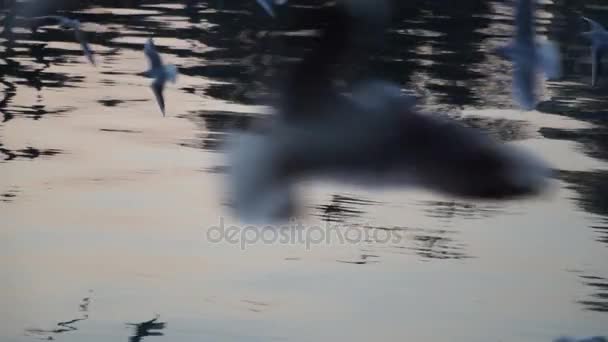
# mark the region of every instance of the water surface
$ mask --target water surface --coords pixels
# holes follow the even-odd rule
[[[314,43],[308,32],[324,25],[317,1],[292,1],[294,8],[280,11],[278,21],[269,21],[253,1],[190,1],[180,2],[96,0],[30,8],[33,15],[63,12],[81,19],[100,62],[97,68],[86,63],[72,34],[49,26],[32,34],[18,17],[12,34],[0,39],[0,292],[2,341],[56,340],[61,341],[252,341],[369,340],[548,341],[559,335],[608,334],[608,96],[608,80],[591,89],[588,46],[577,34],[587,28],[576,18],[579,12],[608,24],[608,7],[600,0],[545,0],[538,10],[540,34],[559,42],[565,58],[565,79],[548,84],[539,111],[524,113],[514,108],[510,98],[510,65],[488,53],[512,34],[513,11],[501,1],[409,1],[402,4],[387,36],[387,47],[351,72],[352,79],[375,76],[394,81],[419,95],[421,109],[440,112],[544,156],[556,169],[555,190],[545,198],[505,203],[471,203],[417,191],[372,191],[329,184],[312,184],[302,187],[308,226],[334,224],[338,233],[363,234],[358,243],[282,244],[237,244],[209,242],[208,233],[223,218],[226,225],[237,223],[227,210],[223,182],[226,164],[221,146],[230,132],[268,114],[278,76]],[[141,44],[153,35],[165,60],[179,66],[181,77],[166,89],[167,117],[161,116],[145,78],[136,75],[146,68]]]

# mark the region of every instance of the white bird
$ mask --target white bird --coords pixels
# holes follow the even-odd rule
[[[88,43],[83,32],[81,30],[81,25],[80,21],[76,19],[72,19],[62,16],[43,16],[32,18],[38,20],[50,20],[55,21],[58,26],[63,29],[70,29],[74,30],[76,40],[80,43],[82,49],[84,54],[88,60],[92,65],[96,64],[94,59],[93,52]]]
[[[356,9],[348,6],[335,12],[316,49],[294,68],[283,89],[282,104],[276,108],[277,116],[258,132],[236,135],[230,147],[231,174],[229,178],[234,208],[238,217],[250,221],[263,221],[289,218],[298,205],[293,193],[294,185],[303,180],[324,179],[375,187],[418,187],[460,197],[492,200],[513,198],[540,193],[546,188],[551,171],[544,162],[515,147],[500,143],[480,132],[463,126],[442,116],[421,113],[416,110],[413,98],[403,95],[399,86],[387,82],[371,80],[351,85],[349,93],[341,94],[331,86],[337,62],[344,58],[357,42],[373,44],[374,39],[354,39],[353,35],[377,31],[364,28],[378,23],[378,15],[388,19],[381,1],[359,1]],[[353,27],[353,22],[365,23],[364,27]],[[367,11],[360,8],[367,4]]]
[[[608,31],[600,24],[595,21],[585,17],[582,18],[590,24],[590,31],[581,34],[591,41],[592,71],[592,86],[595,87],[601,75],[601,68],[602,58],[604,53],[608,47]]]
[[[288,0],[256,0],[257,2],[267,13],[269,15],[272,17],[276,16],[274,9],[274,5],[283,5],[288,2],[286,1]]]
[[[163,93],[166,81],[176,82],[178,71],[177,67],[171,64],[165,65],[163,63],[160,55],[157,51],[153,39],[149,38],[144,47],[144,52],[148,59],[149,63],[149,69],[143,73],[145,77],[153,78],[154,80],[151,85],[153,91],[162,113],[165,117],[165,103]]]
[[[538,42],[535,37],[534,12],[534,5],[536,0],[517,0],[515,21],[516,31],[515,36],[510,44],[497,50],[500,55],[512,61],[514,66],[513,79],[513,95],[514,99],[520,107],[526,110],[533,110],[537,102],[537,74],[541,72],[545,73],[547,79],[555,79],[561,77],[561,59],[558,47],[555,43],[549,42]]]

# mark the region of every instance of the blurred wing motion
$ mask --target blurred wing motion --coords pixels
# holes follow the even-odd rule
[[[590,31],[586,33],[592,33],[590,34],[597,33],[606,32],[605,28],[602,25],[595,21],[591,19],[586,17],[581,17],[590,24]]]
[[[602,72],[602,59],[604,50],[603,49],[599,47],[593,46],[591,50],[592,64],[592,87],[598,86],[597,85]]]
[[[537,60],[536,62],[543,70],[547,79],[552,80],[561,78],[562,74],[561,56],[558,45],[552,42],[543,42],[538,44],[537,49]]]
[[[165,66],[164,67],[166,78],[166,79],[172,82],[172,83],[176,83],[178,75],[178,70],[176,66],[171,64],[169,64]]]
[[[157,51],[154,42],[152,38],[149,38],[144,47],[144,51],[149,63],[149,69],[143,73],[145,76],[155,79],[151,85],[151,86],[162,113],[165,117],[165,103],[163,94],[166,81],[176,82],[178,71],[177,67],[173,65],[164,65],[160,55]]]
[[[165,84],[164,80],[156,79],[151,85],[151,87],[153,91],[158,104],[163,116],[165,116],[165,103],[163,94],[164,88],[164,84]]]
[[[364,51],[385,33],[381,26],[388,24],[387,1],[380,3],[361,0],[352,8],[354,1],[342,1],[330,9],[334,15],[318,41],[318,45],[292,70],[283,88],[282,99],[275,118],[269,119],[261,132],[235,135],[229,147],[230,169],[229,182],[233,208],[240,219],[259,222],[288,219],[299,206],[293,186],[302,180],[325,179],[373,187],[417,187],[459,197],[491,200],[508,199],[541,193],[548,186],[551,170],[544,162],[515,147],[497,142],[480,132],[436,115],[430,115],[416,112],[414,98],[402,95],[400,86],[375,80],[353,83],[344,95],[332,86],[338,64],[346,61],[353,50]],[[516,84],[522,95],[520,101],[530,108],[534,103],[535,65],[533,56],[524,63],[516,56]]]
[[[524,44],[528,45],[532,45],[534,42],[534,2],[537,0],[516,0],[515,17],[515,24],[516,28],[515,39],[518,45]]]
[[[597,84],[601,75],[602,68],[601,65],[603,55],[605,50],[608,49],[608,33],[602,25],[595,21],[585,17],[581,17],[590,24],[590,31],[582,33],[586,37],[591,41],[592,75],[592,85],[594,88]]]
[[[45,22],[49,21],[54,23],[51,25],[58,25],[60,28],[73,30],[75,35],[76,41],[80,44],[84,54],[87,59],[92,65],[96,65],[94,58],[94,54],[87,41],[84,34],[80,28],[80,22],[77,20],[62,16],[43,16],[41,17],[37,17],[31,18],[37,22],[33,28],[34,32],[37,28],[47,24],[40,25],[39,26],[40,22]]]
[[[536,42],[534,28],[534,4],[535,0],[517,0],[515,21],[516,31],[513,41],[507,46],[496,49],[494,52],[503,57],[509,60],[513,63],[513,99],[523,110],[531,110],[535,108],[537,100],[537,74],[541,72],[545,74],[547,79],[553,80],[561,77],[562,71],[561,58],[558,46],[554,43],[550,42]]]
[[[264,9],[267,14],[274,18],[276,15],[274,8],[275,5],[282,5],[286,4],[288,0],[256,0],[259,5]]]
[[[149,70],[155,72],[159,70],[162,70],[163,66],[162,60],[159,53],[157,51],[153,39],[149,38],[144,47],[144,52],[147,58],[149,63]]]
[[[94,57],[93,52],[85,38],[83,33],[79,28],[75,28],[74,30],[77,41],[80,43],[82,49],[85,56],[89,61],[92,65],[96,65],[96,63]]]
[[[68,18],[63,16],[50,15],[52,16],[43,16],[35,17],[31,18],[31,20],[35,21],[37,27],[43,26],[58,25],[64,28],[72,28],[70,24],[69,24],[72,20]]]
[[[256,0],[257,2],[267,13],[269,15],[272,17],[275,17],[275,14],[273,6],[272,0]]]
[[[273,122],[265,133],[240,135],[235,138],[228,155],[232,157],[230,181],[235,212],[240,219],[259,222],[287,219],[294,214],[293,209],[300,206],[294,196],[293,185],[302,180],[322,179],[373,187],[416,187],[457,197],[487,200],[503,200],[539,194],[548,186],[551,170],[544,162],[515,147],[496,142],[482,133],[438,116],[418,113],[411,108],[411,99],[393,99],[388,107],[378,101],[361,105],[355,100],[345,99],[342,108],[320,120],[315,119],[304,122]]]

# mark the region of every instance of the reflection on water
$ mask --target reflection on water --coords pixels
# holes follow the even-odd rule
[[[119,330],[132,308],[154,310],[156,300],[174,317],[162,316],[177,326],[175,340],[257,340],[271,330],[278,336],[309,336],[321,340],[437,340],[451,335],[454,340],[487,341],[480,326],[511,340],[540,341],[569,332],[559,327],[574,327],[584,336],[605,325],[608,271],[605,264],[608,241],[608,96],[608,77],[591,89],[589,46],[577,34],[587,27],[577,18],[580,13],[608,24],[606,0],[548,0],[539,5],[539,34],[559,42],[564,58],[564,79],[547,85],[538,113],[510,112],[499,118],[495,113],[512,107],[509,64],[488,53],[512,36],[512,8],[503,1],[469,0],[459,2],[420,0],[396,2],[399,11],[386,35],[387,47],[342,74],[345,82],[379,76],[395,82],[419,96],[421,109],[430,112],[449,110],[450,116],[502,140],[531,147],[557,163],[559,188],[554,198],[538,203],[483,204],[414,193],[368,193],[332,188],[309,200],[312,220],[368,230],[370,238],[359,245],[306,252],[275,248],[238,251],[204,244],[202,228],[224,213],[216,189],[227,169],[221,157],[223,145],[233,130],[248,130],[264,118],[288,69],[316,42],[312,32],[326,24],[322,0],[290,0],[291,6],[279,8],[278,19],[270,21],[254,1],[176,1],[67,0],[34,2],[0,1],[3,16],[0,26],[0,211],[2,222],[3,277],[36,287],[18,292],[10,284],[0,288],[0,297],[11,303],[17,298],[59,305],[49,293],[71,297],[60,274],[80,286],[83,277],[106,290],[105,319],[85,324],[105,326],[82,338],[80,327],[87,314],[56,324],[55,328],[27,330],[33,338],[57,338],[98,341],[109,340],[105,333]],[[164,58],[180,67],[181,78],[166,94],[170,116],[160,119],[146,80],[137,75],[145,69],[143,42],[153,35]],[[30,15],[63,14],[80,19],[100,62],[97,68],[89,66],[71,32],[48,26],[32,32],[27,21],[14,15],[19,11]],[[0,332],[1,339],[11,341],[32,321],[53,321],[54,313],[33,314],[29,310],[5,324],[18,332]],[[135,324],[131,342],[162,335],[167,324],[156,318]],[[241,302],[235,308],[199,301],[202,287],[220,297],[273,299]],[[567,283],[568,268],[584,269],[579,282]],[[402,237],[397,241],[382,241],[387,232]],[[142,281],[135,271],[151,275]],[[347,326],[335,317],[349,317]],[[373,296],[384,293],[391,301]],[[372,333],[363,326],[378,326]]]
[[[18,150],[11,150],[4,148],[0,147],[0,152],[5,156],[4,161],[10,161],[21,158],[30,159],[35,159],[42,156],[47,156],[45,157],[56,155],[62,152],[56,149],[39,150],[39,149],[27,146],[26,148]]]
[[[155,318],[150,320],[139,323],[128,323],[128,325],[134,326],[135,332],[133,336],[129,337],[129,342],[138,342],[143,341],[144,337],[157,336],[162,336],[165,334],[160,330],[164,330],[166,326],[166,322],[160,322],[157,320],[161,317],[157,315]]]
[[[584,172],[573,172],[563,171],[560,176],[565,182],[569,183],[568,187],[575,190],[577,194],[574,199],[582,210],[599,216],[597,225],[590,226],[598,233],[597,241],[608,243],[608,228],[605,224],[608,220],[608,172],[604,171]]]
[[[9,203],[13,201],[16,196],[17,198],[17,196],[19,192],[19,188],[18,187],[14,187],[9,190],[3,193],[0,193],[0,202]]]
[[[338,262],[343,263],[357,265],[363,265],[371,263],[375,263],[379,262],[376,260],[380,257],[378,255],[368,254],[361,254],[359,259],[350,261],[342,260],[337,260]]]
[[[356,198],[348,195],[333,194],[331,197],[330,203],[314,207],[318,212],[316,215],[321,218],[325,222],[344,222],[349,218],[353,218],[359,216],[364,213],[363,208],[367,206],[377,205],[381,203],[360,198]]]
[[[468,219],[477,219],[488,218],[499,214],[503,212],[503,208],[498,205],[486,205],[467,203],[456,201],[421,201],[420,204],[423,208],[422,210],[426,212],[431,217],[439,219],[448,222],[457,217],[460,217]]]
[[[262,311],[270,305],[267,303],[251,300],[246,300],[246,299],[241,301],[249,306],[248,310],[252,312],[257,312],[255,313],[264,312]]]
[[[588,155],[592,157],[604,160],[608,160],[608,129],[605,122],[594,122],[596,127],[590,129],[578,130],[570,130],[545,128],[540,131],[543,136],[549,139],[575,141],[582,145],[582,150]]]
[[[411,228],[407,227],[392,227],[388,228],[367,226],[365,229],[369,230],[368,234],[371,238],[367,242],[365,249],[366,253],[393,253],[403,255],[414,255],[418,257],[423,261],[452,260],[459,260],[473,258],[466,251],[466,246],[457,239],[458,232],[452,230],[438,229]],[[373,255],[367,255],[375,260],[381,256]],[[362,262],[368,259],[362,257]]]
[[[604,278],[596,276],[583,275],[581,277],[584,283],[589,286],[596,289],[596,293],[591,295],[589,299],[583,300],[579,302],[585,306],[587,310],[608,313],[608,280]]]
[[[183,144],[185,146],[211,151],[217,151],[223,148],[229,133],[239,130],[246,130],[252,125],[257,116],[253,114],[247,113],[220,111],[214,111],[202,110],[189,113],[186,117],[193,121],[200,128],[200,132],[196,139]]]
[[[84,321],[89,318],[89,308],[91,297],[87,296],[82,299],[79,305],[79,312],[81,312],[80,317],[56,323],[57,327],[49,330],[32,328],[26,329],[26,334],[30,335],[35,336],[43,340],[55,340],[57,335],[78,330],[78,322]]]
[[[529,123],[524,120],[510,120],[502,118],[494,118],[496,119],[480,117],[466,117],[462,121],[469,126],[484,130],[485,131],[492,136],[503,141],[515,141],[528,139],[532,137],[533,133]]]

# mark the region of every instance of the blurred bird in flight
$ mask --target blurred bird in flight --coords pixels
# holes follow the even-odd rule
[[[92,49],[90,47],[86,39],[84,34],[81,29],[81,25],[80,21],[76,19],[72,19],[62,16],[43,16],[41,17],[37,17],[31,18],[37,21],[52,21],[56,25],[63,29],[71,29],[74,31],[76,40],[80,43],[82,49],[84,54],[88,60],[92,65],[96,65]],[[46,26],[44,25],[38,25],[38,23],[34,26],[34,30],[41,26]]]
[[[608,48],[608,32],[600,23],[588,18],[584,17],[582,18],[590,24],[590,31],[582,33],[582,35],[591,41],[592,72],[592,79],[591,83],[594,88],[597,84],[602,70],[602,58],[604,53]]]
[[[534,10],[536,0],[516,0],[515,19],[515,24],[516,30],[515,35],[511,43],[506,46],[499,48],[496,52],[513,63],[513,97],[516,103],[524,110],[533,110],[536,106],[537,102],[538,74],[542,72],[546,75],[547,79],[556,79],[561,77],[561,59],[558,47],[553,43],[548,41],[542,42],[536,40],[534,18]]]
[[[149,62],[149,69],[143,73],[145,76],[153,79],[151,86],[163,116],[165,116],[165,102],[163,93],[166,81],[176,82],[178,71],[176,66],[170,64],[164,65],[160,55],[157,51],[153,39],[149,38],[144,47],[144,52]]]
[[[293,195],[294,184],[302,180],[326,179],[374,187],[418,187],[460,197],[493,200],[514,198],[541,193],[547,186],[551,170],[544,162],[520,149],[494,141],[483,133],[463,126],[442,116],[422,113],[416,109],[414,98],[403,94],[399,86],[388,82],[374,79],[352,83],[344,94],[333,86],[339,64],[345,62],[361,51],[372,47],[379,41],[390,16],[390,6],[387,1],[342,1],[327,10],[333,11],[331,19],[321,35],[318,45],[295,66],[284,83],[280,102],[275,108],[276,115],[257,132],[237,135],[230,147],[231,174],[229,179],[233,197],[232,203],[238,218],[250,221],[280,220],[291,217],[299,206]]]

